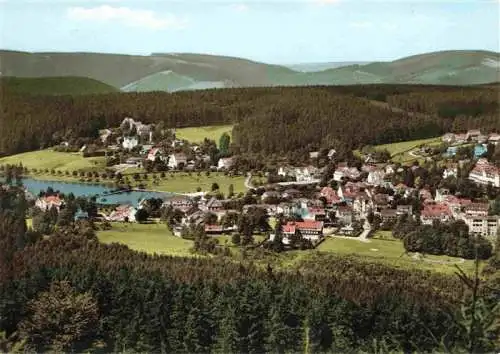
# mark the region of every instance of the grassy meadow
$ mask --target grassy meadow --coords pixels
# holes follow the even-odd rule
[[[421,145],[432,145],[440,142],[441,138],[433,138],[416,140],[406,141],[388,144],[378,145],[374,147],[382,150],[387,149],[391,154],[391,156],[401,154],[409,150],[417,147]]]
[[[216,183],[219,185],[219,189],[224,195],[228,195],[229,187],[232,183],[234,188],[234,193],[245,192],[246,190],[244,183],[245,177],[241,176],[237,176],[233,177],[224,175],[224,173],[216,172],[211,172],[209,176],[204,173],[199,174],[196,172],[191,173],[181,172],[177,172],[175,173],[167,173],[165,178],[158,179],[158,184],[153,183],[152,175],[150,175],[147,181],[142,180],[141,183],[145,184],[147,189],[158,191],[162,191],[178,193],[190,193],[197,192],[197,188],[200,187],[202,191],[211,191],[212,183]],[[129,180],[132,177],[128,176]],[[156,175],[159,176],[158,172]]]
[[[339,238],[327,238],[317,249],[319,252],[332,253],[359,257],[364,260],[384,263],[399,268],[421,269],[449,273],[453,273],[456,269],[455,264],[468,272],[472,271],[474,266],[474,262],[466,259],[463,263],[459,258],[444,256],[424,255],[426,261],[413,259],[410,255],[406,254],[403,244],[400,240],[393,238],[390,231],[377,231],[369,242],[361,242],[355,239]]]
[[[422,145],[431,146],[435,146],[441,144],[441,137],[433,138],[415,140],[399,142],[389,144],[375,145],[374,148],[378,150],[382,150],[386,149],[391,155],[391,159],[393,162],[406,163],[412,162],[416,160],[420,162],[424,162],[424,159],[420,157],[411,156],[410,151]],[[361,150],[356,150],[352,152],[357,156],[361,156]]]
[[[112,223],[112,230],[98,231],[98,237],[101,242],[106,243],[119,243],[127,245],[131,249],[145,252],[153,254],[155,253],[164,255],[181,256],[194,256],[190,250],[193,244],[193,242],[173,235],[166,225],[161,223],[156,224]]]
[[[0,158],[0,164],[12,164],[16,165],[21,164],[25,167],[38,170],[43,169],[66,171],[82,170],[89,171],[100,170],[105,167],[105,157],[94,157],[84,158],[81,153],[76,153],[58,152],[51,149],[43,150],[28,152]]]
[[[220,126],[208,126],[196,127],[182,128],[176,129],[176,137],[179,139],[184,139],[192,143],[201,142],[206,138],[213,140],[218,144],[219,143],[219,139],[224,132],[226,132],[231,136],[233,125],[222,125]]]
[[[389,233],[381,231],[376,233],[370,242],[361,242],[355,239],[329,237],[315,250],[289,251],[278,254],[268,255],[261,259],[263,265],[270,261],[282,268],[295,268],[299,262],[313,255],[334,254],[341,256],[354,256],[365,262],[378,262],[401,269],[416,269],[433,271],[450,274],[456,272],[455,264],[459,265],[465,272],[473,272],[474,261],[467,260],[463,262],[457,258],[442,256],[424,255],[427,261],[417,260],[406,254],[402,242],[390,237]],[[120,243],[126,245],[132,249],[149,253],[183,257],[196,255],[191,251],[193,245],[192,241],[173,236],[165,224],[161,223],[141,224],[112,223],[112,230],[98,231],[98,239],[104,243]],[[213,236],[221,246],[228,245],[235,261],[241,261],[240,247],[233,246],[230,235]],[[263,240],[264,235],[256,235],[254,241],[259,242]]]

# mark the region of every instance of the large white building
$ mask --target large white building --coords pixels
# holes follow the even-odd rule
[[[500,227],[500,216],[467,216],[463,219],[469,228],[469,232],[474,235],[480,235],[491,239],[495,238]]]
[[[469,175],[469,179],[479,184],[487,185],[490,184],[495,187],[500,187],[500,169],[494,165],[488,162],[487,159],[481,158],[477,161],[475,167],[471,171]]]

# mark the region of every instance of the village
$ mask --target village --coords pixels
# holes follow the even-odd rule
[[[235,235],[250,238],[254,234],[263,235],[266,242],[279,240],[286,247],[299,247],[297,241],[307,241],[306,247],[302,242],[300,247],[313,248],[327,237],[348,237],[365,241],[378,229],[390,231],[399,220],[406,218],[431,226],[438,222],[445,224],[454,221],[463,221],[472,235],[481,236],[493,242],[500,227],[500,201],[497,194],[500,184],[500,169],[487,160],[488,149],[499,149],[500,134],[482,135],[478,129],[462,134],[445,133],[439,145],[416,147],[407,152],[416,159],[408,165],[393,162],[389,159],[382,161],[373,150],[367,149],[354,162],[337,161],[335,149],[325,149],[309,153],[309,165],[299,166],[287,164],[262,172],[268,182],[255,181],[250,170],[245,173],[246,193],[223,195],[216,186],[210,191],[169,196],[155,202],[144,198],[135,205],[119,205],[108,214],[100,213],[97,220],[111,222],[155,222],[168,221],[168,225],[175,236],[189,238],[195,229],[202,229],[206,235]],[[107,129],[100,131],[100,139],[111,168],[118,174],[129,168],[142,168],[148,171],[183,170],[193,171],[224,171],[228,173],[243,173],[233,168],[235,157],[231,157],[227,146],[219,146],[219,154],[214,144],[205,139],[205,144],[194,144],[175,138],[175,130],[161,130],[126,117],[119,130]],[[38,198],[35,205],[42,210],[64,207],[64,201],[57,194]],[[468,194],[456,186],[464,179],[478,190]],[[79,219],[89,217],[80,210],[74,217]],[[433,186],[423,182],[433,176],[436,182]],[[155,143],[155,137],[160,136],[161,143]],[[496,200],[489,195],[496,190]],[[84,145],[82,152],[89,149]]]

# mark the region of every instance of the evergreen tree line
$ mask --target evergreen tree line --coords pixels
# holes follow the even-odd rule
[[[5,89],[1,94],[2,104],[0,119],[0,156],[44,148],[59,142],[61,136],[77,138],[86,137],[97,137],[99,129],[118,126],[125,116],[129,116],[147,123],[163,123],[166,128],[239,123],[234,130],[234,152],[249,153],[285,153],[291,156],[301,156],[304,150],[326,147],[335,147],[343,152],[369,144],[378,144],[436,136],[444,132],[469,127],[480,127],[488,131],[499,128],[497,94],[496,88],[459,88],[424,86],[368,85],[368,86],[243,88],[172,93],[118,93],[76,96],[35,96],[14,94]],[[398,111],[372,102],[377,99],[403,109]],[[442,113],[443,105],[452,107],[454,111],[450,113]],[[420,115],[408,114],[405,110],[425,113]]]

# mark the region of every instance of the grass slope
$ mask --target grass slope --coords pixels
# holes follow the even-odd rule
[[[171,70],[178,75],[184,76],[196,81],[210,82],[229,81],[235,86],[244,86],[271,85],[283,82],[294,82],[288,78],[295,76],[296,72],[290,69],[277,65],[270,65],[239,58],[193,54],[158,54],[147,56],[89,53],[36,53],[5,51],[0,51],[0,72],[6,76],[31,77],[66,76],[80,76],[93,78],[118,88],[120,88],[154,74]]]
[[[234,191],[235,193],[244,192],[246,191],[244,184],[245,177],[239,176],[234,177],[226,176],[222,173],[217,173],[213,172],[207,177],[204,172],[199,175],[196,173],[188,173],[178,172],[180,173],[167,174],[165,178],[159,180],[159,184],[152,184],[152,177],[147,181],[140,181],[145,184],[147,189],[158,191],[172,192],[177,193],[192,193],[197,192],[197,188],[200,187],[202,191],[211,191],[212,184],[216,182],[219,186],[219,190],[225,195],[228,195],[229,186],[233,183]]]
[[[101,242],[106,243],[119,243],[124,244],[132,249],[149,253],[155,253],[164,255],[183,256],[193,256],[189,249],[194,245],[192,241],[184,239],[174,236],[165,224],[141,224],[113,223],[112,230],[98,231],[98,237]]]
[[[119,91],[112,86],[93,79],[82,77],[56,77],[34,78],[2,77],[0,80],[0,91],[7,91],[20,94],[45,95],[66,95],[96,94],[116,92]]]
[[[404,58],[390,62],[377,62],[364,65],[355,65],[332,69],[312,74],[312,81],[320,81],[326,77],[332,79],[335,84],[389,83],[417,84],[468,85],[486,83],[500,80],[500,72],[498,68],[500,57],[499,53],[484,51],[443,51],[423,54]]]
[[[432,270],[447,273],[452,273],[456,270],[455,263],[468,272],[472,271],[475,262],[466,259],[463,263],[459,258],[444,256],[425,255],[425,259],[428,261],[416,260],[405,254],[405,250],[401,241],[388,236],[382,232],[377,232],[369,243],[361,242],[355,239],[337,238],[328,238],[316,249],[321,252],[332,253],[343,255],[349,255],[362,258],[367,261],[382,262],[398,268],[407,268]]]
[[[187,140],[192,143],[201,142],[206,138],[213,140],[218,144],[220,136],[225,132],[231,135],[233,126],[231,125],[222,125],[220,126],[208,126],[196,127],[182,128],[176,129],[176,137],[179,139],[183,139]]]
[[[320,245],[316,251],[291,251],[273,255],[279,266],[285,268],[294,268],[300,261],[312,256],[334,254],[341,256],[354,256],[365,262],[380,262],[397,268],[408,269],[420,269],[446,273],[452,273],[456,270],[455,263],[467,272],[471,272],[474,266],[473,261],[468,260],[461,262],[459,258],[425,255],[426,261],[416,260],[405,254],[402,242],[389,237],[382,232],[377,232],[369,244],[353,239],[328,238]],[[183,257],[191,257],[195,255],[190,251],[193,245],[192,241],[173,236],[164,223],[139,224],[112,223],[112,230],[98,231],[98,239],[104,243],[120,243],[138,251]],[[238,248],[233,246],[229,236],[212,236],[217,239],[220,245],[228,245],[235,260],[239,260],[241,256]],[[263,236],[255,236],[255,242],[263,241]],[[271,259],[264,258],[263,265]]]
[[[155,54],[147,56],[87,53],[36,53],[0,51],[0,72],[7,76],[31,77],[72,76],[89,77],[119,88],[125,87],[129,90],[147,91],[162,90],[169,91],[186,90],[225,86],[237,87],[287,85],[332,85],[370,83],[404,83],[462,85],[481,84],[500,80],[499,63],[499,53],[483,51],[447,51],[424,54],[401,59],[391,62],[379,62],[362,65],[356,64],[315,72],[298,72],[284,66],[261,63],[239,58],[209,55],[184,53],[168,54]],[[164,72],[173,72],[175,76],[165,78]]]
[[[105,157],[100,157],[84,158],[81,153],[73,153],[57,152],[50,149],[42,150],[18,154],[2,158],[0,158],[0,164],[13,164],[17,165],[22,164],[24,167],[40,169],[51,169],[64,171],[83,170],[92,170],[105,167]]]
[[[392,156],[398,155],[408,151],[421,145],[430,145],[435,144],[440,142],[440,138],[428,138],[430,139],[425,139],[406,141],[388,144],[378,145],[374,147],[381,150],[386,149],[390,152]]]

